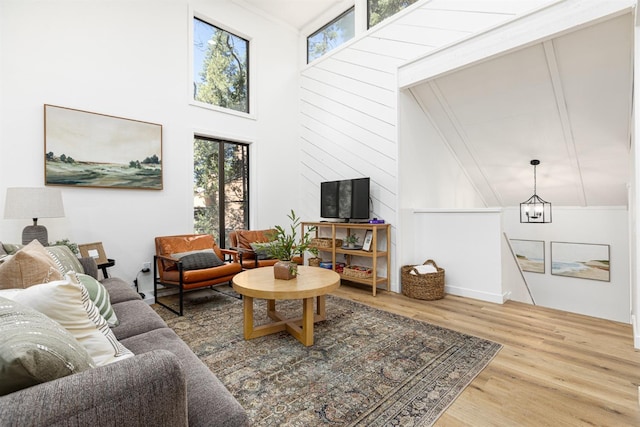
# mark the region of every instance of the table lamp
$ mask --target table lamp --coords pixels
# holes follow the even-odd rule
[[[36,239],[44,246],[48,245],[48,233],[46,227],[37,224],[38,218],[53,218],[64,217],[64,211],[61,193],[59,189],[40,187],[18,187],[14,188],[7,188],[5,206],[4,219],[14,219],[33,218],[33,224],[24,228],[22,235],[22,244],[27,244]]]

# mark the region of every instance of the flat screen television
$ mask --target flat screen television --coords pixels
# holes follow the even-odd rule
[[[370,178],[362,178],[321,182],[321,218],[341,219],[346,221],[355,220],[368,220],[370,217],[369,205],[370,187]]]

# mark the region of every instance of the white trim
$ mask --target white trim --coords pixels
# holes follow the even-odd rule
[[[491,293],[479,291],[472,289],[454,286],[446,285],[445,283],[445,293],[458,296],[489,302],[493,303],[502,304],[508,299],[508,293],[500,294]]]

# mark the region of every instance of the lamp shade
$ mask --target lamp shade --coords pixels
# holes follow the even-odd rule
[[[30,218],[34,219],[41,218],[53,218],[64,217],[64,210],[61,193],[59,189],[40,187],[17,187],[13,188],[7,188],[5,204],[4,219],[19,219]]]

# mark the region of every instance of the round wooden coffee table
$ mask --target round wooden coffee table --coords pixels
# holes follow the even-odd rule
[[[299,266],[297,278],[289,280],[274,279],[273,267],[264,267],[247,270],[236,275],[233,279],[233,289],[244,297],[244,339],[252,339],[285,330],[306,346],[313,345],[313,324],[326,319],[325,295],[340,286],[340,276],[332,270],[317,267]],[[276,311],[275,300],[303,299],[303,313],[301,318],[289,319]],[[267,300],[267,314],[274,322],[254,327],[254,298]],[[313,298],[317,298],[317,309],[314,315]]]

